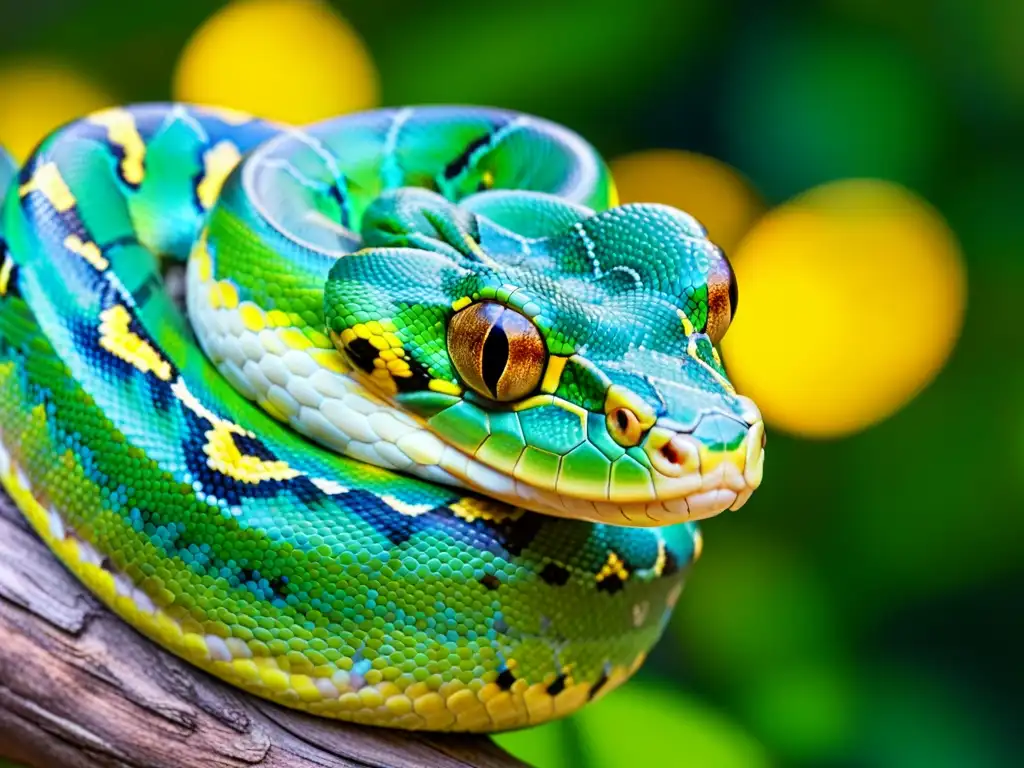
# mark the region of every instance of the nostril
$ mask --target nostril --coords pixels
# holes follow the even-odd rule
[[[681,458],[680,453],[673,441],[670,441],[660,448],[661,453],[665,460],[671,464],[676,465],[681,464]]]
[[[761,445],[762,449],[765,448],[766,444],[766,437],[767,439],[766,431],[762,431],[761,438]]]
[[[694,439],[688,435],[676,434],[668,437],[659,447],[650,449],[649,455],[654,469],[668,477],[678,478],[690,472],[699,471],[700,462],[698,445]]]

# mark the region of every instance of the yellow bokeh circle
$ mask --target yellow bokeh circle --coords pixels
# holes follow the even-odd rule
[[[897,184],[870,180],[846,180],[820,186],[765,215],[741,242],[732,260],[740,284],[740,310],[722,345],[731,376],[738,389],[756,400],[769,424],[795,434],[811,437],[833,437],[852,433],[892,415],[933,379],[954,347],[962,325],[967,281],[958,243],[940,215],[925,202]]]
[[[115,99],[101,87],[65,65],[39,60],[14,62],[0,68],[0,146],[4,147],[19,161],[24,161],[35,146],[52,130],[76,118],[114,103]]]
[[[621,203],[640,202],[662,203],[681,209],[696,217],[707,228],[710,239],[729,254],[763,210],[760,198],[745,179],[731,167],[715,159],[699,154],[676,150],[655,149],[636,152],[619,158],[610,163]]]
[[[378,76],[366,47],[348,23],[319,0],[237,0],[213,15],[197,30],[182,52],[174,75],[173,88],[175,100],[234,108],[270,119],[299,124],[376,106],[379,97]]]

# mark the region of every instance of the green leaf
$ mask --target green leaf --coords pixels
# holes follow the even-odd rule
[[[733,722],[707,705],[664,687],[648,683],[633,682],[610,694],[604,699],[581,710],[571,721],[576,726],[589,768],[622,768],[626,766],[660,766],[687,765],[720,768],[756,768],[769,765],[769,759],[762,746]]]
[[[570,749],[571,744],[565,721],[556,721],[531,728],[498,734],[492,738],[498,745],[514,756],[536,768],[563,768],[571,762]]]

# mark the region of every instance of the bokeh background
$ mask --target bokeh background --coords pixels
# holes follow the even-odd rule
[[[497,738],[507,749],[538,766],[988,766],[1024,764],[1020,711],[1024,601],[1024,325],[1017,315],[1024,295],[1024,4],[1018,0],[558,0],[519,0],[515,3],[281,0],[131,4],[118,0],[0,0],[0,141],[23,158],[45,131],[88,110],[113,103],[174,98],[222,104],[297,123],[377,105],[464,102],[516,108],[554,119],[584,134],[610,160],[623,199],[670,202],[695,214],[730,255],[740,277],[740,312],[723,348],[739,389],[759,400],[770,426],[765,484],[744,509],[705,524],[706,549],[663,640],[634,682],[568,720]]]

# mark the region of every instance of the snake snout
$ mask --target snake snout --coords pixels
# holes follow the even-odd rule
[[[660,502],[653,510],[648,509],[647,515],[661,524],[701,519],[716,515],[728,509],[735,510],[743,506],[762,481],[765,435],[763,421],[755,405],[748,398],[739,398],[739,408],[733,412],[712,411],[703,415],[696,424],[687,429],[669,420],[660,421],[650,432],[642,447],[651,465],[655,493]]]

